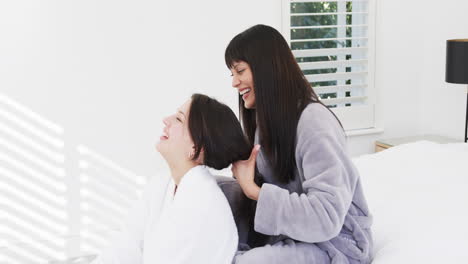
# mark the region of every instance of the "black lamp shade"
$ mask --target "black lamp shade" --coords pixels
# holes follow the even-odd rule
[[[455,39],[451,40],[447,40],[446,66],[446,82],[452,83],[463,84],[468,84],[468,39]]]

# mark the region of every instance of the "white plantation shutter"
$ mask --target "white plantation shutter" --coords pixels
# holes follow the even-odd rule
[[[375,127],[375,105],[373,64],[374,60],[374,13],[373,0],[335,0],[323,1],[311,0],[305,1],[283,0],[283,34],[289,42],[291,49],[306,77],[323,102],[337,114],[346,130],[366,129]]]

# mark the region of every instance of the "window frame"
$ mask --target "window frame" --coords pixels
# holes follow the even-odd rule
[[[377,100],[376,96],[377,94],[375,82],[375,54],[376,36],[375,32],[376,26],[376,0],[366,0],[368,9],[367,20],[367,70],[365,96],[367,97],[365,105],[345,107],[338,107],[330,108],[338,117],[342,123],[346,132],[351,135],[361,135],[360,131],[367,131],[371,133],[374,131],[381,131],[378,125],[378,115]],[[324,0],[326,1],[308,0],[301,1],[295,0],[282,0],[281,25],[281,32],[287,41],[289,46],[291,47],[291,18],[290,7],[291,3],[296,2],[353,2],[353,0]],[[362,2],[362,0],[358,0],[354,2]]]

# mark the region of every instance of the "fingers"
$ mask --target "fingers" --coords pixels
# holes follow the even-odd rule
[[[237,179],[236,174],[240,168],[241,171],[244,171],[245,169],[249,169],[248,170],[255,166],[256,160],[258,154],[260,149],[260,144],[259,146],[258,144],[253,147],[251,154],[247,160],[240,160],[232,163],[231,167],[231,171],[233,175],[234,178]]]
[[[252,150],[251,154],[249,158],[249,161],[255,161],[257,156],[260,149],[260,145],[257,144],[257,146],[256,144]]]

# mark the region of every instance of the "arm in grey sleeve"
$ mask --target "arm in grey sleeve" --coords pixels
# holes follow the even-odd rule
[[[275,185],[269,184],[263,184],[259,196],[255,218],[255,231],[269,235],[277,235],[282,234],[300,241],[312,243],[327,241],[339,234],[351,203],[358,176],[357,172],[347,154],[345,148],[345,141],[343,132],[335,129],[325,130],[321,129],[314,131],[311,125],[298,125],[298,138],[296,150],[296,160],[298,167],[305,179],[303,183],[304,193],[300,194],[290,192]]]

